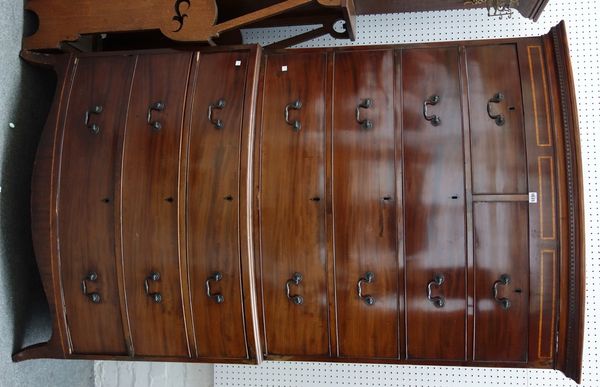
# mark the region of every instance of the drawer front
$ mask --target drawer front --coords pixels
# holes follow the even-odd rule
[[[438,49],[415,49],[402,51],[404,196],[404,219],[406,271],[407,358],[414,359],[464,360],[466,343],[466,287],[465,190],[462,119],[457,48]]]
[[[515,45],[498,45],[494,46],[467,47],[467,57],[469,109],[470,118],[473,189],[473,194],[511,194],[527,192],[527,176],[520,75]]]
[[[261,266],[260,270],[264,316],[266,349],[266,354],[295,355],[329,355],[327,280],[326,271],[327,256],[326,251],[327,241],[325,219],[325,53],[305,54],[272,55],[267,57],[264,73],[264,91],[262,105],[261,157],[260,166],[260,202]],[[285,115],[286,109],[288,113],[288,125]],[[293,103],[300,100],[301,105]]]
[[[62,286],[71,347],[74,353],[98,354],[127,354],[123,328],[117,279],[115,251],[115,177],[118,143],[125,120],[134,61],[129,57],[109,57],[105,58],[78,58],[67,110],[62,142],[58,208],[58,232]]]
[[[352,52],[338,53],[335,57],[333,108],[333,202],[338,334],[340,356],[383,358],[397,358],[399,354],[398,341],[398,266],[396,224],[395,147],[393,96],[394,51],[383,51]],[[357,119],[356,114],[357,107],[361,116]]]
[[[184,102],[192,53],[148,55],[138,57],[132,88],[132,93],[123,148],[122,187],[122,228],[123,260],[128,311],[135,354],[139,356],[167,356],[188,357],[189,351],[183,309],[179,261],[178,194],[180,153]]]
[[[527,360],[529,297],[528,208],[529,204],[525,202],[504,203],[474,203],[475,293],[475,326],[474,361],[488,361],[523,362]]]
[[[248,66],[248,53],[232,52],[200,55],[190,96],[193,102],[189,124],[189,151],[187,171],[187,190],[186,194],[188,263],[194,326],[199,357],[247,358],[242,304],[239,220],[240,195],[239,183],[241,131],[246,73]]]

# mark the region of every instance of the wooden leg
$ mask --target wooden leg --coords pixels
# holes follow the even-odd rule
[[[53,336],[48,342],[36,344],[27,347],[12,355],[13,362],[19,362],[32,359],[61,358],[65,358],[65,357],[60,344],[55,340]]]

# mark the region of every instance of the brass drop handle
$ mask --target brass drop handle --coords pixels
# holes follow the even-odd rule
[[[223,121],[220,119],[213,120],[213,110],[216,109],[222,110],[226,105],[226,101],[222,98],[215,103],[209,105],[208,110],[208,120],[213,124],[216,129],[222,129],[224,126]]]
[[[289,110],[291,109],[296,110],[300,110],[302,107],[302,102],[298,99],[286,105],[284,111],[284,115],[285,121],[288,125],[292,126],[293,130],[297,132],[301,130],[301,122],[298,120],[290,121],[289,118]]]
[[[285,289],[287,298],[292,302],[297,305],[299,305],[303,304],[303,297],[300,295],[291,295],[290,292],[291,294],[290,286],[293,284],[297,286],[300,284],[303,278],[301,273],[295,272],[292,277],[293,278],[288,279],[285,284]]]
[[[95,105],[95,106],[85,112],[84,122],[86,127],[94,134],[98,134],[100,130],[100,129],[99,125],[94,123],[90,124],[89,120],[90,122],[91,115],[98,115],[103,111],[103,107],[100,105]]]
[[[206,280],[205,284],[207,297],[214,299],[217,304],[220,304],[224,302],[224,296],[218,293],[212,294],[211,291],[211,284],[210,286],[211,281],[218,282],[222,280],[222,275],[220,272],[216,272]]]
[[[511,277],[507,274],[502,274],[498,280],[494,282],[492,290],[495,301],[501,304],[501,305],[504,310],[508,310],[511,306],[511,303],[509,299],[504,297],[498,297],[498,287],[501,285],[505,286],[511,283]]]
[[[361,119],[360,114],[361,113],[360,109],[368,109],[372,107],[373,105],[373,101],[371,98],[367,98],[362,100],[361,101],[356,107],[355,114],[357,123],[364,129],[371,129],[373,128],[373,124],[372,120],[365,118],[366,119]]]
[[[435,307],[440,308],[444,307],[445,303],[445,296],[432,296],[432,287],[435,286],[439,288],[445,281],[445,277],[441,274],[436,274],[433,280],[428,283],[427,288],[427,297],[430,302],[432,302]]]
[[[371,284],[374,280],[374,273],[369,271],[365,273],[363,277],[359,278],[359,279],[357,283],[357,291],[359,299],[363,300],[367,305],[372,306],[375,302],[375,298],[370,295],[363,295],[363,291],[362,287],[363,283]]]
[[[93,272],[89,272],[85,278],[81,282],[82,293],[92,302],[96,304],[100,303],[101,299],[100,294],[96,292],[88,292],[87,283],[87,281],[93,282],[97,282],[98,277],[97,273]]]
[[[438,104],[442,98],[438,95],[433,95],[424,101],[423,106],[423,115],[425,119],[425,120],[429,121],[434,126],[439,126],[441,123],[441,119],[438,115],[432,114],[434,115],[429,115],[428,112],[428,106],[434,106]]]
[[[149,281],[155,282],[160,280],[160,273],[156,272],[152,271],[149,276],[145,278],[144,283],[144,288],[145,294],[151,298],[155,303],[161,303],[162,301],[162,297],[161,293],[157,292],[151,292],[150,290],[150,286]]]
[[[495,120],[497,126],[503,126],[505,123],[505,118],[503,114],[493,114],[491,105],[492,103],[497,104],[498,104],[503,101],[504,101],[504,96],[502,93],[498,92],[493,97],[488,100],[487,107],[487,111],[488,115],[490,118]]]
[[[161,112],[165,110],[165,106],[164,102],[158,101],[149,106],[147,114],[147,121],[148,125],[150,125],[154,131],[159,131],[162,129],[162,125],[160,121],[154,120],[153,119],[152,114],[153,116],[153,111]]]

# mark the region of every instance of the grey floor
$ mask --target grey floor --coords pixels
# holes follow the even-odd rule
[[[35,68],[21,61],[18,56],[24,27],[23,0],[0,0],[0,224],[0,387],[42,386],[53,387],[82,387],[93,386],[93,363],[84,361],[36,360],[12,364],[11,354],[26,345],[47,340],[50,334],[50,325],[48,311],[34,258],[31,239],[29,210],[30,180],[36,147],[54,91],[55,80],[51,73]]]

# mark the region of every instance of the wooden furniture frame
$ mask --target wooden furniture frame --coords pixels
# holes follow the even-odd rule
[[[500,40],[389,46],[295,50],[271,50],[264,53],[257,47],[208,48],[193,53],[184,50],[50,55],[23,51],[21,56],[30,62],[54,68],[58,75],[57,94],[39,145],[32,185],[32,227],[36,257],[52,315],[53,335],[49,342],[27,347],[12,356],[14,361],[40,358],[141,360],[258,363],[263,359],[280,360],[353,362],[485,366],[558,369],[577,382],[581,381],[584,328],[585,283],[584,208],[579,136],[574,87],[564,22],[543,36]],[[215,103],[212,94],[207,121],[205,105],[201,104],[197,116],[202,118],[202,124],[191,125],[195,98],[190,91],[199,90],[198,96],[213,92],[219,82],[213,87],[205,87],[198,77],[203,67],[202,58],[230,52],[241,53],[252,59],[246,62],[245,88],[226,87],[222,92],[236,91],[245,101],[237,104],[235,118],[240,122],[239,151],[239,205],[239,229],[236,235],[240,247],[239,260],[243,302],[236,315],[245,322],[244,341],[247,350],[242,356],[230,357],[222,355],[223,345],[217,341],[216,346],[220,349],[212,355],[200,352],[199,341],[192,338],[215,333],[201,329],[202,324],[179,326],[179,332],[187,332],[186,340],[180,340],[179,352],[165,353],[172,348],[155,347],[156,352],[135,352],[134,346],[145,346],[158,334],[151,327],[144,330],[147,335],[136,336],[127,328],[111,330],[121,347],[117,350],[102,348],[111,338],[93,344],[102,346],[100,351],[77,350],[76,346],[90,338],[84,334],[72,335],[75,324],[81,324],[91,313],[67,306],[65,295],[75,299],[88,310],[95,311],[93,294],[79,288],[79,283],[88,271],[70,270],[82,261],[77,253],[67,257],[66,244],[83,240],[70,234],[62,234],[62,245],[59,249],[61,234],[60,224],[70,225],[64,219],[78,219],[63,198],[86,177],[86,166],[70,159],[63,163],[66,141],[71,141],[70,149],[82,152],[72,138],[85,138],[91,151],[98,151],[92,144],[95,121],[88,124],[89,115],[100,119],[94,110],[89,111],[88,100],[71,96],[75,85],[85,91],[79,93],[90,100],[103,99],[127,111],[133,121],[141,122],[144,138],[155,138],[152,129],[160,130],[160,126],[151,121],[152,113],[162,117],[160,107],[146,104],[155,102],[153,95],[147,102],[139,97],[159,89],[178,96],[190,95],[183,104],[174,102],[170,107],[180,117],[185,116],[179,125],[170,128],[190,133],[199,128],[220,129],[219,121],[211,117],[211,112],[218,111],[218,118],[225,118],[224,104]],[[466,242],[460,259],[449,260],[436,242],[429,242],[426,228],[413,227],[419,217],[414,214],[407,221],[403,199],[420,206],[432,197],[431,191],[420,193],[418,184],[402,189],[404,172],[420,179],[418,167],[430,163],[437,172],[445,165],[436,153],[417,152],[413,136],[437,132],[431,127],[454,128],[453,141],[462,136],[454,122],[470,122],[475,113],[466,113],[467,108],[453,109],[437,104],[434,99],[409,104],[405,112],[403,103],[391,104],[400,95],[407,100],[418,93],[405,92],[403,79],[418,79],[412,74],[421,74],[422,67],[445,68],[443,63],[459,63],[461,77],[455,70],[452,77],[443,77],[444,82],[452,78],[461,82],[441,89],[453,89],[452,94],[445,94],[444,101],[468,106],[471,93],[467,91],[470,85],[464,76],[469,70],[468,63],[470,51],[476,68],[489,66],[495,44],[512,51],[512,68],[518,68],[522,82],[511,90],[519,95],[516,104],[503,106],[507,124],[503,127],[490,112],[488,97],[476,99],[478,114],[483,114],[485,125],[464,124],[463,131],[467,139],[483,127],[501,135],[517,126],[507,118],[512,114],[513,120],[522,121],[525,153],[507,148],[510,158],[520,160],[521,167],[501,169],[491,162],[484,169],[500,170],[499,176],[510,185],[517,181],[522,183],[517,190],[509,189],[475,190],[471,177],[478,173],[473,167],[477,154],[464,143],[465,169],[453,168],[454,176],[466,176],[464,189],[452,196],[443,194],[443,203],[459,200],[464,203]],[[399,244],[417,243],[413,251],[432,246],[442,252],[430,253],[432,257],[443,256],[431,266],[442,263],[449,283],[455,271],[462,272],[457,278],[472,278],[477,272],[475,238],[478,212],[473,208],[490,205],[518,206],[529,215],[513,217],[520,226],[515,228],[520,241],[532,241],[526,253],[519,248],[519,254],[503,254],[521,264],[528,262],[531,273],[521,270],[512,277],[529,284],[526,289],[511,289],[510,296],[516,301],[514,310],[524,310],[516,323],[510,321],[483,336],[479,347],[501,348],[500,352],[489,351],[478,357],[475,353],[474,306],[468,310],[466,302],[460,301],[477,292],[475,282],[446,288],[449,302],[458,302],[460,307],[443,309],[438,302],[439,320],[434,325],[438,333],[446,327],[439,321],[451,321],[457,314],[460,321],[454,331],[460,330],[466,340],[453,341],[453,354],[444,354],[445,344],[437,340],[427,341],[429,337],[426,324],[413,323],[412,334],[407,332],[404,315],[412,319],[428,308],[427,313],[435,313],[441,290],[435,282],[420,282],[404,295],[404,286],[395,287],[394,283],[421,277],[429,279],[426,267],[414,276],[407,276],[409,268],[404,252],[393,253]],[[96,206],[111,206],[116,202],[115,219],[103,222],[119,230],[130,215],[123,216],[123,208],[132,207],[139,213],[147,208],[150,213],[159,207],[177,204],[178,231],[183,245],[192,238],[186,236],[188,210],[186,186],[221,186],[221,179],[203,184],[203,180],[187,182],[190,146],[198,146],[203,141],[193,141],[186,135],[179,148],[172,145],[169,152],[157,146],[131,147],[131,154],[125,150],[124,139],[136,137],[133,132],[122,133],[127,125],[115,123],[112,130],[120,136],[114,141],[120,166],[110,182],[105,185],[117,192],[116,198],[106,201],[94,200],[89,202]],[[119,237],[115,243],[115,257],[105,256],[101,260],[111,263],[119,273],[112,282],[103,283],[102,292],[113,291],[113,308],[120,310],[124,328],[141,310],[150,309],[154,304],[136,301],[134,292],[142,293],[143,301],[148,302],[149,285],[143,297],[143,280],[126,273],[133,264],[156,263],[145,260],[149,250],[144,245],[136,252],[126,254],[123,247],[136,237],[129,226],[129,234],[115,232]],[[158,168],[168,161],[172,165],[175,159],[179,161],[180,180],[170,186],[177,193],[165,198],[159,195],[158,200],[148,197],[124,202],[124,196],[138,185],[128,184],[121,174],[139,170],[156,177]],[[177,260],[170,254],[160,263],[172,273],[179,267],[181,288],[171,285],[183,298],[181,310],[176,315],[189,322],[195,312],[199,316],[208,314],[203,308],[192,307],[189,268],[193,259],[182,247]],[[106,66],[106,58],[117,58],[119,63],[136,63],[136,70],[122,72],[131,83],[132,72],[151,82],[142,82],[130,92],[126,82],[121,83],[130,104],[117,102],[110,95],[115,91],[106,85],[120,84],[94,67],[101,62]],[[366,240],[361,230],[353,231],[352,206],[358,206],[356,213],[370,227],[368,231],[373,245],[385,236],[385,246],[381,248],[388,266],[384,267],[376,254],[363,254],[362,261],[367,263],[375,274],[375,281],[365,268],[355,269],[360,263],[351,249],[353,243]],[[355,191],[365,195],[377,194],[377,211],[369,211],[368,201],[357,203],[345,196],[333,196],[344,192],[348,180]],[[483,284],[480,298],[490,301],[483,308],[502,316],[497,292],[491,297],[492,284]],[[511,344],[518,344],[517,356],[503,352],[502,341],[492,333],[497,331],[507,333]],[[380,186],[372,181],[363,188],[353,172],[361,173],[368,177],[385,174],[381,181],[385,186],[382,192],[376,191]],[[299,176],[305,183],[295,188],[292,184],[280,186],[279,182],[289,178],[286,172],[292,169],[300,171]],[[162,80],[172,73],[170,65],[185,70],[187,62],[191,75],[186,87],[178,87],[187,79],[183,75]],[[113,111],[104,113],[99,123],[109,128],[112,117],[121,117],[126,113]],[[74,82],[83,62],[98,75],[80,78],[79,83]],[[277,215],[295,214],[296,228],[278,221]],[[105,160],[90,153],[90,165],[101,172]],[[406,161],[403,151],[408,149],[411,153],[412,169],[394,169]],[[451,241],[453,231],[445,228],[434,237]],[[380,135],[379,128],[394,137],[396,133],[405,133],[389,141]],[[528,337],[521,342],[512,327],[519,327]],[[216,66],[209,67],[204,79],[213,80]],[[287,57],[301,58],[293,67],[285,64]],[[234,202],[234,196],[219,197],[220,204]],[[150,216],[148,223],[171,230],[163,224]],[[68,174],[61,168],[75,163],[74,173]],[[435,211],[447,211],[440,201],[428,201],[438,206]],[[172,234],[160,240],[173,244],[177,237]],[[539,192],[540,201],[528,199],[528,193]],[[160,66],[151,67],[147,63],[159,63],[148,57],[160,57]],[[479,182],[491,180],[479,169]],[[301,242],[310,237],[312,242],[305,250]],[[453,157],[463,154],[463,149],[454,147]],[[220,168],[223,163],[210,161],[207,165]],[[479,219],[495,219],[484,211]],[[73,234],[98,235],[75,229]],[[494,290],[498,288],[508,284],[496,281],[493,286]],[[311,97],[295,104],[300,94]],[[169,311],[154,309],[160,318]],[[371,104],[360,100],[372,96],[375,102]],[[147,163],[132,164],[131,160],[151,160]],[[309,212],[319,216],[319,222],[309,218]],[[355,84],[368,85],[357,93]],[[162,149],[160,157],[154,156],[153,149]],[[405,240],[406,230],[417,232]],[[551,263],[543,265],[545,251]],[[441,122],[431,115],[443,113]],[[367,329],[358,336],[356,326]],[[487,159],[479,154],[479,161],[485,164]],[[484,50],[492,53],[482,60]],[[491,72],[484,79],[496,79]],[[215,139],[213,132],[208,132],[207,138]],[[293,165],[282,172],[281,165]],[[412,340],[415,344],[411,349],[406,343]],[[228,62],[232,68],[235,61],[228,57]],[[150,109],[146,125],[145,109]],[[367,118],[373,120],[378,127],[369,124]],[[85,260],[94,264],[95,260],[85,256]],[[304,270],[304,278],[294,274]],[[294,76],[295,84],[285,83]],[[134,113],[141,105],[143,114]],[[433,58],[452,58],[445,62]],[[488,260],[495,255],[484,252]],[[176,172],[169,170],[171,181]],[[368,298],[371,294],[376,298],[373,303]],[[345,314],[338,318],[337,313],[343,310]],[[488,142],[486,150],[495,148]],[[367,164],[358,158],[369,158]],[[361,285],[366,289],[364,294],[360,293]],[[383,319],[393,322],[385,326]],[[401,144],[405,140],[408,145],[412,150]],[[437,144],[446,145],[436,137]],[[431,291],[425,299],[425,289]],[[406,307],[411,302],[418,307]],[[202,255],[194,258],[202,262]],[[138,270],[145,275],[149,270]],[[303,320],[317,322],[311,325]],[[169,207],[171,216],[176,213]],[[371,64],[382,62],[385,66]],[[485,114],[485,102],[489,111]],[[340,251],[348,253],[336,256]],[[480,278],[487,274],[482,270]],[[462,268],[457,269],[456,260]],[[294,265],[304,266],[298,270]],[[296,296],[303,295],[304,301]],[[84,93],[90,87],[92,92]],[[74,114],[71,121],[68,114]]]

